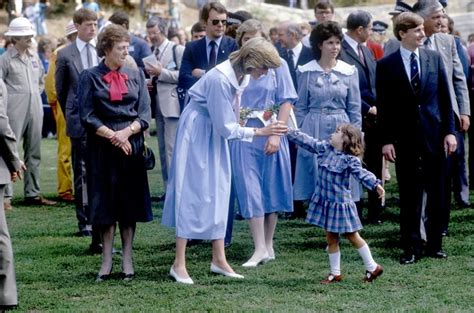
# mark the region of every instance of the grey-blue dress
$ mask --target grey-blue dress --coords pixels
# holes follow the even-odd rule
[[[245,76],[243,82],[239,85],[230,61],[225,61],[206,73],[189,91],[190,101],[181,115],[178,127],[169,176],[163,213],[162,224],[171,227],[176,227],[176,236],[181,238],[211,240],[224,239],[226,230],[231,183],[231,166],[228,139],[253,141],[254,133],[253,128],[243,127],[239,125],[234,109],[238,100],[237,93],[241,93],[247,84],[249,77]]]
[[[312,137],[326,141],[340,123],[349,123],[359,128],[361,127],[361,104],[358,75],[356,68],[342,61],[338,60],[336,65],[329,73],[325,73],[316,61],[314,60],[302,66],[299,66],[297,71],[298,85],[298,94],[299,98],[295,106],[295,114],[299,128]],[[303,149],[298,149],[294,187],[294,196],[296,200],[305,200],[310,199],[314,191],[317,177],[317,160],[315,155]],[[354,199],[359,200],[359,188],[355,180],[352,190]]]
[[[93,225],[109,225],[118,222],[124,223],[147,222],[152,220],[152,214],[148,180],[143,157],[143,131],[147,129],[151,120],[150,100],[145,80],[144,74],[138,70],[122,67],[119,71],[128,75],[126,82],[128,90],[121,101],[111,101],[109,95],[109,85],[104,81],[103,76],[109,73],[110,69],[102,61],[99,65],[81,73],[77,94],[80,107],[81,121],[87,131],[86,169],[89,200],[90,218]],[[119,148],[112,145],[109,140],[101,137],[96,134],[97,129],[104,125],[115,131],[125,128],[135,121],[139,121],[142,132],[129,137],[133,152],[128,156]]]
[[[353,177],[367,188],[373,190],[382,182],[372,173],[363,168],[360,159],[352,155],[349,155],[335,149],[326,141],[320,141],[311,137],[300,131],[291,130],[288,135],[288,138],[306,151],[314,155],[318,163],[318,179],[311,200],[306,220],[307,222],[320,227],[329,232],[340,233],[351,233],[363,229],[357,212],[357,208],[352,198],[350,178]]]
[[[277,212],[293,212],[293,202],[290,159],[287,140],[286,136],[280,137],[280,149],[272,155],[265,155],[264,148],[269,136],[255,138],[252,142],[234,141],[230,142],[232,169],[232,178],[241,215],[245,218],[261,217],[265,214]],[[260,111],[288,102],[292,104],[296,101],[297,95],[293,86],[287,63],[282,59],[282,65],[276,69],[269,69],[267,75],[262,76],[257,80],[250,78],[249,84],[241,96],[241,108]],[[247,121],[245,126],[260,128],[264,126],[263,122],[257,118],[252,118]]]

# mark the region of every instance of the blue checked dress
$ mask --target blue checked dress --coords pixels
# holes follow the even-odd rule
[[[350,183],[350,179],[351,175],[365,187],[371,190],[375,189],[377,185],[383,183],[374,175],[363,168],[360,160],[356,157],[334,149],[328,142],[315,139],[300,131],[295,130],[291,130],[288,135],[288,139],[292,141],[302,148],[316,155],[318,166],[318,177],[313,195],[310,204],[306,221],[322,228],[329,232],[338,233],[348,233],[359,231],[362,227],[357,211],[356,205],[351,196]]]

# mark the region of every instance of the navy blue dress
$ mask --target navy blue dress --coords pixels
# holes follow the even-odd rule
[[[110,101],[109,96],[109,86],[102,77],[111,71],[103,62],[97,66],[82,72],[78,89],[78,101],[81,105],[81,120],[87,131],[87,143],[86,160],[87,182],[89,200],[90,218],[93,225],[108,225],[118,222],[126,223],[147,222],[152,220],[151,203],[147,175],[142,154],[143,150],[143,136],[142,132],[129,137],[133,152],[130,156],[125,155],[121,149],[112,145],[109,140],[95,134],[97,129],[104,125],[115,131],[123,129],[135,121],[140,122],[142,131],[148,128],[151,119],[150,100],[146,86],[144,74],[140,71],[128,68],[121,68],[119,71],[128,75],[126,83],[128,90],[121,101]]]

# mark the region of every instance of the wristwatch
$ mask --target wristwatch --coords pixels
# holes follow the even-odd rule
[[[132,123],[130,126],[129,124],[130,131],[131,129],[132,134],[135,134],[135,131],[136,129],[133,125]]]

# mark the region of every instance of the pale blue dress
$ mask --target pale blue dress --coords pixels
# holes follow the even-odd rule
[[[293,212],[293,201],[290,158],[286,136],[280,137],[280,149],[272,155],[265,155],[264,148],[269,136],[255,138],[252,142],[234,141],[230,142],[232,169],[232,177],[241,215],[245,218],[261,217],[265,214],[280,212]],[[249,84],[241,96],[241,108],[256,110],[264,110],[288,102],[292,104],[297,100],[297,95],[293,85],[287,63],[282,59],[282,65],[276,69],[269,69],[267,75],[263,75],[257,80],[250,78]],[[250,118],[245,126],[260,128],[264,126],[263,122],[257,118]]]
[[[325,73],[316,61],[314,60],[298,68],[297,73],[299,98],[295,106],[295,113],[298,125],[303,132],[318,140],[328,140],[330,135],[334,132],[339,124],[349,123],[361,129],[361,102],[357,69],[353,66],[339,60],[331,72]],[[298,149],[294,187],[294,200],[307,200],[311,198],[316,186],[317,176],[317,160],[316,155],[303,149]],[[360,197],[359,184],[353,179],[351,185],[353,200],[358,201]]]
[[[228,140],[232,139],[249,141],[253,140],[254,132],[253,128],[241,127],[238,122],[234,113],[235,103],[237,99],[236,94],[240,94],[248,83],[249,78],[247,75],[239,86],[230,62],[225,60],[203,76],[189,91],[190,101],[181,115],[177,132],[163,212],[162,224],[171,227],[176,227],[176,236],[180,238],[209,240],[224,239],[227,223],[231,182],[231,166]]]

